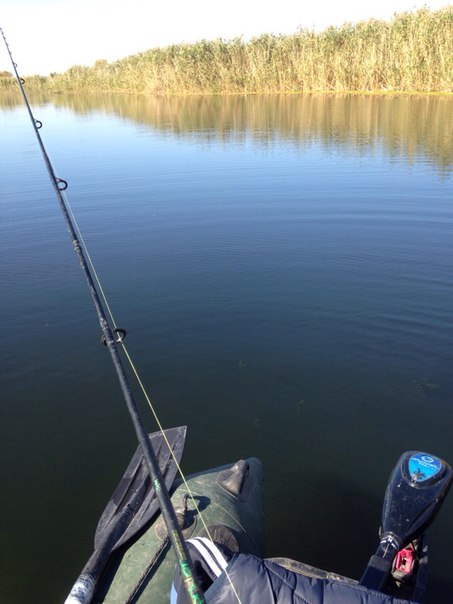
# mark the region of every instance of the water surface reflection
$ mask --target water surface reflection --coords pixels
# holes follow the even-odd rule
[[[450,171],[453,165],[453,98],[446,96],[391,95],[387,96],[365,95],[264,95],[196,96],[94,95],[55,95],[50,97],[37,94],[31,97],[36,104],[52,103],[57,107],[65,107],[77,113],[86,114],[102,111],[182,138],[195,137],[206,142],[233,141],[238,144],[249,139],[266,146],[284,140],[298,146],[320,141],[328,149],[340,149],[358,154],[368,153],[379,146],[389,158],[406,158],[408,162],[427,161],[435,165],[441,173]],[[3,94],[0,98],[0,105],[12,107],[22,101],[17,95]]]

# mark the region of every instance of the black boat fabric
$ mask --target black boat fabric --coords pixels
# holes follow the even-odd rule
[[[406,600],[401,600],[367,588],[360,585],[338,580],[313,578],[302,575],[286,569],[272,561],[260,559],[248,554],[230,554],[225,548],[219,547],[220,553],[229,561],[225,569],[219,573],[219,569],[212,566],[209,560],[205,559],[198,548],[188,541],[189,552],[193,560],[207,604],[383,604],[417,604]],[[180,571],[177,570],[171,594],[171,604],[190,604],[190,600],[184,586]]]

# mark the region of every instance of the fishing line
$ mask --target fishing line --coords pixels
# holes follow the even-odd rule
[[[185,487],[186,488],[193,505],[200,519],[202,525],[210,541],[214,543],[214,540],[206,523],[202,513],[197,503],[194,495],[187,481],[185,476],[165,434],[164,430],[160,422],[151,400],[148,395],[144,385],[129,354],[123,341],[120,341],[121,345],[139,385],[150,408],[166,443]],[[226,568],[224,568],[225,575],[239,604],[242,604],[239,595],[236,590],[232,580]]]
[[[191,500],[192,504],[196,511],[203,527],[210,541],[214,544],[214,540],[189,484],[170,443],[149,395],[125,344],[123,338],[118,341],[121,346],[144,397],[148,404],[159,429],[180,476]],[[69,209],[73,218],[83,246],[92,269],[102,297],[111,319],[113,325],[118,328],[112,312],[98,274],[96,270],[82,235],[80,229],[69,204],[68,205]],[[239,604],[241,604],[240,597],[236,590],[228,571],[224,568],[225,575]]]
[[[119,357],[116,358],[116,345],[120,344],[136,379],[148,404],[194,507],[198,514],[204,529],[210,541],[214,541],[171,445],[166,435],[153,404],[140,377],[137,369],[124,343],[125,330],[118,328],[105,292],[78,223],[65,192],[68,186],[67,181],[56,176],[54,169],[39,132],[43,124],[34,117],[24,88],[25,80],[20,76],[4,33],[1,27],[0,31],[10,57],[13,68],[53,186],[65,218],[75,251],[78,256],[91,292],[103,333],[103,342],[110,350],[131,417],[148,464],[151,477],[159,482],[160,467],[152,461],[153,452],[146,433],[146,443],[142,443],[142,426],[137,426],[137,422],[142,423],[126,377]],[[190,566],[192,574],[189,581],[192,591],[188,588],[189,597],[195,602],[201,604],[205,602],[203,593],[199,587],[183,536],[176,521],[176,527],[168,526],[168,536],[177,534],[176,541],[173,545],[180,563],[185,563]],[[170,500],[165,503],[160,501],[162,514],[166,523],[173,524],[165,512],[169,502],[174,515],[174,510]],[[239,604],[241,601],[228,572],[224,569],[233,592]],[[114,328],[112,330],[109,325],[99,298],[99,293]],[[156,490],[167,492],[160,476],[160,484]],[[93,284],[93,276],[97,287]]]

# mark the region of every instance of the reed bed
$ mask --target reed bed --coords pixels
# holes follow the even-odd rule
[[[428,92],[453,93],[453,5],[432,12],[427,8],[398,14],[390,21],[370,20],[352,25],[347,23],[340,27],[330,27],[319,33],[303,29],[292,35],[262,35],[247,42],[242,39],[203,41],[192,44],[182,44],[153,49],[110,63],[100,60],[91,67],[75,66],[63,73],[46,77],[32,77],[28,83],[33,87],[56,91],[104,90],[154,94],[194,94],[324,92],[360,91],[367,92]]]

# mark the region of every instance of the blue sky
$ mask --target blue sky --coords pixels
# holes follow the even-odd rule
[[[309,2],[298,0],[231,0],[219,2],[215,0],[157,0],[10,0],[1,0],[0,25],[6,34],[21,75],[39,73],[44,75],[53,71],[60,72],[75,64],[91,65],[98,59],[114,60],[149,48],[183,42],[192,42],[202,39],[229,38],[242,36],[246,39],[262,33],[293,33],[300,27],[320,30],[330,25],[340,25],[347,21],[354,22],[372,17],[390,19],[394,13],[418,8],[426,5],[435,10],[451,3],[447,0],[385,0],[367,2],[356,0],[320,0]],[[0,70],[12,71],[5,47],[0,50]]]

